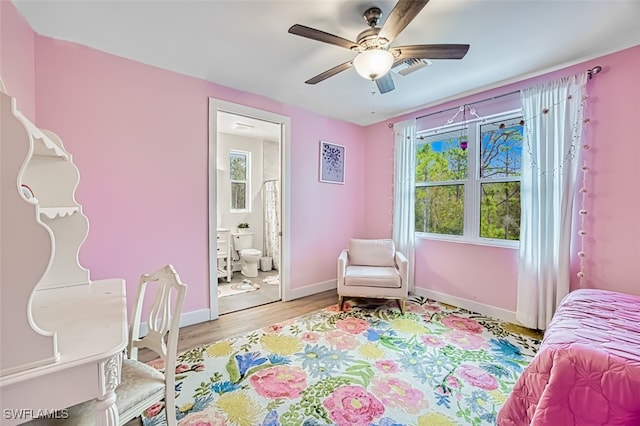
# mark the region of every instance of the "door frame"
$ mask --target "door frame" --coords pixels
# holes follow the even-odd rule
[[[280,278],[280,293],[283,301],[290,300],[290,202],[290,185],[288,177],[290,173],[290,135],[291,119],[287,116],[214,98],[209,98],[209,109],[208,114],[209,128],[208,147],[209,151],[208,160],[208,195],[209,199],[208,226],[209,230],[208,247],[210,307],[210,320],[218,318],[219,314],[217,291],[217,262],[212,260],[212,254],[216,251],[211,248],[217,246],[217,146],[218,131],[217,118],[218,112],[236,114],[274,123],[280,125],[280,206],[281,216],[280,259],[281,263],[279,272]]]

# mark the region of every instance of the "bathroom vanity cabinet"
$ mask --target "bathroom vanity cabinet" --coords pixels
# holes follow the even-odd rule
[[[218,228],[217,231],[217,269],[219,278],[224,277],[227,282],[231,282],[233,270],[231,243],[231,234],[230,229]]]

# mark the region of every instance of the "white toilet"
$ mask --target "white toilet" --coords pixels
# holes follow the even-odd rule
[[[253,233],[233,233],[233,238],[234,248],[238,253],[242,263],[241,274],[247,277],[258,277],[258,265],[262,255],[261,251],[252,248],[253,242]]]

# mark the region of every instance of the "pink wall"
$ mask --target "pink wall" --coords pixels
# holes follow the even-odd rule
[[[125,277],[130,293],[141,275],[171,261],[191,287],[184,310],[191,311],[208,308],[207,99],[213,97],[291,116],[291,286],[295,289],[335,279],[335,258],[351,236],[385,237],[391,235],[393,164],[393,132],[387,124],[487,98],[601,65],[605,70],[589,83],[591,121],[587,137],[591,145],[588,230],[585,286],[640,293],[640,225],[636,215],[640,208],[640,192],[635,189],[632,172],[640,154],[632,124],[639,114],[637,72],[640,67],[640,46],[532,79],[498,88],[363,128],[254,95],[116,57],[89,48],[34,35],[9,2],[0,2],[0,73],[26,116],[37,117],[37,125],[58,132],[79,167],[82,178],[76,195],[90,221],[90,232],[81,252],[81,262],[92,271],[92,278]],[[417,246],[416,286],[509,310],[515,310],[517,250],[419,239]],[[327,140],[347,146],[346,185],[320,184],[317,178],[318,140]],[[579,285],[574,276],[573,289]]]
[[[291,288],[299,288],[335,278],[335,260],[347,237],[360,232],[364,200],[362,127],[330,119],[266,99],[110,55],[88,48],[43,37],[36,37],[36,68],[38,125],[56,130],[73,156],[82,174],[77,196],[90,220],[91,228],[81,253],[81,262],[91,270],[93,279],[115,276],[126,277],[131,292],[141,272],[151,271],[168,262],[173,264],[190,287],[185,308],[187,312],[208,308],[209,293],[208,264],[208,163],[208,96],[291,116]],[[320,139],[347,145],[347,184],[343,186],[319,184],[317,174]]]
[[[363,127],[328,118],[252,94],[235,90],[128,60],[85,47],[35,35],[35,74],[37,126],[57,132],[79,168],[81,177],[76,196],[90,222],[89,234],[80,252],[80,262],[91,271],[92,280],[120,276],[126,279],[129,295],[134,293],[140,274],[152,271],[168,262],[173,263],[183,279],[190,287],[185,304],[185,313],[209,308],[208,242],[208,97],[214,97],[291,117],[291,269],[290,284],[295,289],[335,279],[335,260],[350,236],[363,234],[364,196]],[[347,146],[346,185],[321,184],[318,180],[319,140],[330,141]],[[13,57],[2,51],[3,61],[13,64]],[[20,83],[33,86],[32,78]],[[10,20],[22,20],[15,12]],[[9,69],[18,76],[20,70]],[[8,31],[1,36],[14,36]]]
[[[640,84],[637,79],[637,72],[640,67],[640,46],[541,76],[426,109],[367,127],[366,132],[367,145],[366,160],[367,166],[366,223],[369,234],[391,235],[392,177],[393,131],[388,128],[388,124],[504,94],[542,82],[585,71],[595,65],[601,65],[605,70],[588,83],[590,96],[588,114],[591,119],[586,136],[591,148],[588,162],[591,169],[587,207],[589,211],[586,227],[588,234],[584,250],[587,254],[584,287],[597,288],[640,294],[640,222],[637,215],[640,210],[640,194],[635,183],[634,174],[640,153],[634,123],[640,113]],[[417,239],[415,286],[509,310],[515,310],[517,277],[517,250],[504,248],[489,248],[485,246]],[[573,261],[572,289],[580,286],[576,276],[578,261],[574,254]],[[479,114],[483,116],[483,107],[480,103],[477,108]]]
[[[610,55],[590,63],[603,65],[604,71],[590,82],[588,115],[592,120],[589,124],[587,138],[591,147],[590,156],[589,197],[587,207],[590,213],[587,217],[587,230],[589,236],[585,250],[587,254],[586,281],[584,287],[608,289],[631,293],[640,294],[640,191],[637,184],[638,166],[640,155],[636,124],[640,115],[640,45],[614,55]],[[578,287],[574,277],[573,288]]]
[[[35,120],[35,88],[34,65],[34,33],[29,26],[19,15],[15,7],[8,1],[0,1],[0,77],[4,83],[7,93],[16,98],[19,110],[30,120]]]

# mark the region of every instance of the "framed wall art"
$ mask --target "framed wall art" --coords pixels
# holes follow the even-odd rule
[[[319,178],[320,182],[339,184],[345,184],[345,159],[346,149],[344,146],[324,141],[320,141],[320,155]]]

